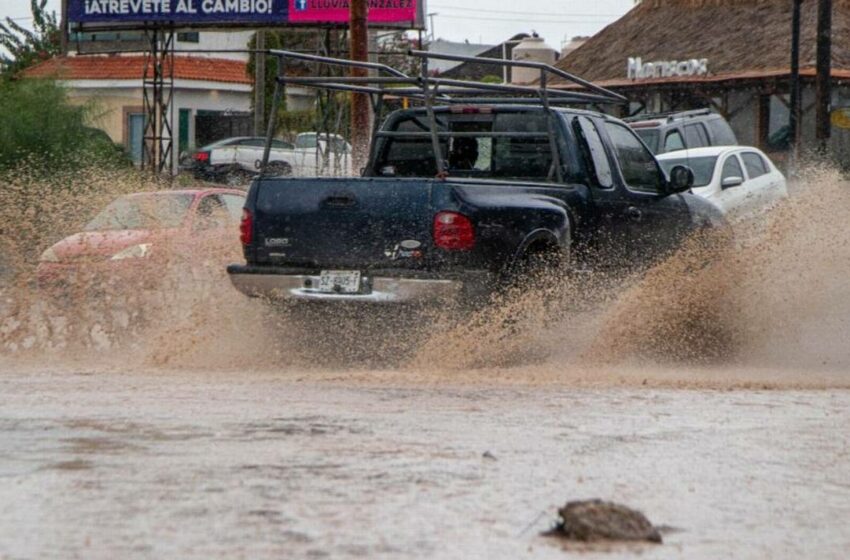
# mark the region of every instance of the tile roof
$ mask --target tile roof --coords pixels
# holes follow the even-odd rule
[[[27,77],[46,77],[68,80],[93,79],[116,80],[142,80],[145,66],[145,56],[69,56],[50,59],[24,70],[23,75]],[[244,84],[253,83],[247,72],[247,64],[243,61],[200,57],[174,56],[174,78],[179,79]]]

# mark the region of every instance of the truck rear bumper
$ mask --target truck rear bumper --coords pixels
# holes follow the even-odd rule
[[[357,302],[377,304],[416,303],[429,303],[452,300],[482,293],[486,290],[487,275],[473,273],[470,277],[461,279],[404,277],[386,276],[379,273],[368,276],[369,290],[362,293],[326,293],[308,287],[319,285],[320,275],[258,270],[258,267],[230,265],[227,270],[232,283],[241,292],[252,297],[262,297],[279,301]]]

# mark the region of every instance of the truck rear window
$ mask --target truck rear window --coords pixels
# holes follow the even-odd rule
[[[438,114],[438,131],[451,133],[440,138],[440,147],[449,176],[540,181],[553,180],[552,154],[548,133],[547,115],[543,113],[519,112],[488,114]],[[404,133],[417,133],[407,137],[387,137],[380,149],[374,172],[380,176],[425,177],[436,175],[436,167],[433,146],[426,115],[411,115],[396,122],[393,131]]]

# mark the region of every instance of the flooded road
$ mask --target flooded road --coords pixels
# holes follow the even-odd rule
[[[221,260],[177,258],[169,267],[139,267],[140,288],[97,273],[77,279],[57,295],[37,287],[38,254],[76,229],[74,217],[98,207],[82,189],[70,201],[38,195],[39,184],[20,183],[21,203],[1,205],[12,219],[37,200],[52,201],[42,220],[14,237],[0,237],[0,254],[16,256],[14,271],[0,282],[0,559],[295,558],[487,559],[542,558],[845,558],[850,547],[850,267],[850,184],[830,173],[815,176],[819,196],[794,198],[720,258],[707,260],[696,245],[629,279],[578,275],[468,314],[447,308],[427,321],[385,313],[331,312],[347,337],[330,336],[313,324],[235,292],[224,274],[224,264],[242,259],[235,236]],[[543,535],[567,500],[608,499],[639,509],[663,529],[664,545],[568,545]],[[394,327],[400,322],[417,327],[403,336]]]
[[[763,390],[680,389],[662,386],[501,383],[405,382],[406,374],[395,372],[224,371],[29,367],[7,362],[0,367],[0,558],[597,558],[845,558],[850,545],[846,522],[850,515],[850,390],[846,388]],[[667,527],[664,545],[565,546],[539,534],[554,523],[556,509],[568,500],[596,497],[615,500],[643,510],[654,523]]]

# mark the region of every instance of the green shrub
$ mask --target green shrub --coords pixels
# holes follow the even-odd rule
[[[92,106],[80,106],[69,103],[66,91],[53,81],[41,79],[24,79],[20,80],[0,80],[0,171],[14,168],[25,161],[28,165],[37,164],[45,171],[82,163],[118,164],[127,160],[121,149],[111,142],[104,133],[87,125],[87,118],[92,110]]]

